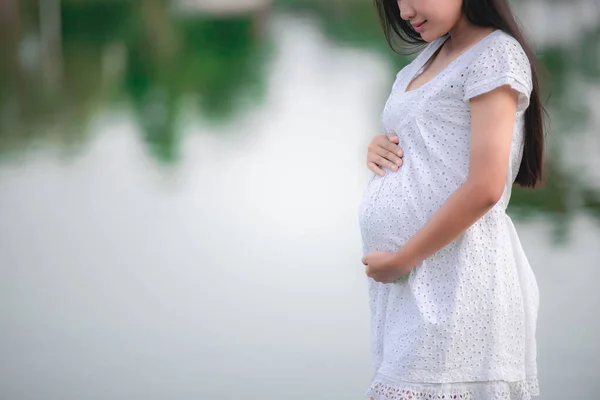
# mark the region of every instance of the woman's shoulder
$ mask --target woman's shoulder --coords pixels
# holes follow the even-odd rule
[[[519,41],[511,35],[501,30],[497,30],[490,35],[487,42],[473,58],[470,62],[474,64],[483,64],[488,67],[496,67],[494,68],[508,67],[519,68],[525,74],[530,68],[530,62],[527,53]]]
[[[464,60],[461,76],[464,82],[464,101],[491,90],[499,86],[507,84],[511,86],[522,94],[519,104],[519,110],[523,110],[527,106],[529,97],[533,88],[531,63],[527,54],[520,42],[510,34],[500,30],[496,30],[482,42],[476,51]]]
[[[501,30],[499,30],[497,35],[493,36],[491,43],[487,47],[488,51],[497,52],[501,51],[504,52],[508,55],[528,62],[528,58],[526,53],[522,45],[516,38],[509,34]]]

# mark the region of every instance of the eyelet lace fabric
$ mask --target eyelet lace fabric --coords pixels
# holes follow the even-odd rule
[[[472,383],[454,384],[425,385],[411,384],[402,384],[401,387],[397,384],[388,384],[382,381],[375,381],[365,395],[374,400],[511,400],[515,399],[524,400],[530,400],[532,396],[539,393],[539,388],[537,378],[529,381],[510,382],[496,381]]]
[[[512,186],[518,172],[523,152],[524,112],[528,108],[532,85],[529,61],[519,42],[499,29],[465,52],[430,81],[418,88],[406,92],[407,86],[443,42],[444,38],[432,42],[414,61],[399,72],[382,114],[382,130],[397,133],[404,153],[402,168],[395,172],[387,170],[383,177],[373,173],[366,185],[358,213],[364,254],[376,251],[397,251],[414,235],[464,182],[469,171],[470,99],[506,84],[519,93],[519,101],[511,144],[509,165],[503,197],[495,206],[454,241],[418,265],[407,275],[392,283],[380,283],[368,277],[371,336],[371,359],[375,374],[368,393],[377,400],[464,399],[487,400],[526,400],[538,394],[535,335],[540,291],[511,219],[506,213]]]

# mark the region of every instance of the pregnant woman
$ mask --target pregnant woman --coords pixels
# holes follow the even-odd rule
[[[371,313],[371,346],[374,377],[366,395],[375,400],[413,400],[450,399],[473,400],[527,400],[538,394],[535,333],[539,300],[538,285],[507,210],[513,184],[534,188],[541,181],[543,145],[542,109],[533,57],[515,22],[507,0],[378,0],[379,13],[389,42],[395,34],[412,43],[429,43],[414,61],[398,72],[382,114],[382,128],[393,135],[378,135],[369,146],[368,165],[372,171],[358,210]]]

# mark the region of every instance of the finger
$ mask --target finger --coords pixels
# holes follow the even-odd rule
[[[369,169],[377,174],[381,176],[385,176],[385,172],[381,169],[374,163],[372,162],[368,162],[367,164]]]
[[[389,151],[396,155],[400,156],[398,157],[403,157],[404,155],[403,149],[397,145],[391,145],[391,149],[389,149]]]
[[[399,142],[399,136],[394,133],[389,133],[385,135],[388,137],[386,138],[391,141],[397,143]]]
[[[395,156],[401,157],[405,156],[402,148],[398,145],[388,141],[383,147],[389,152]]]
[[[375,164],[380,168],[386,168],[395,171],[394,166],[400,167],[403,163],[402,159],[380,148],[377,150],[370,150],[367,156],[367,161]]]
[[[367,158],[367,165],[369,169],[381,176],[385,175],[383,167],[395,172],[403,164],[403,160],[398,156],[388,150],[383,146],[395,146],[385,138],[384,134],[382,139],[377,140],[377,138],[370,143],[368,147]],[[402,152],[397,153],[402,155]]]
[[[400,164],[400,165],[396,164],[382,157],[378,156],[375,160],[374,162],[381,168],[386,168],[395,172],[396,171],[398,170],[399,166],[402,165],[402,160],[398,159]]]
[[[387,140],[381,142],[376,142],[372,145],[368,147],[368,153],[380,156],[386,159],[399,166],[401,165],[401,158],[404,154],[402,149],[398,146],[394,144]]]
[[[403,151],[399,146],[399,136],[394,133],[388,133],[390,134],[386,134],[386,135],[388,139],[387,143],[384,143],[383,147],[394,154],[400,156],[398,157],[403,157]]]

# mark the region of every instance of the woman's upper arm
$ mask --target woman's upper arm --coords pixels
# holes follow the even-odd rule
[[[497,202],[500,198],[504,190],[509,162],[511,144],[517,109],[519,93],[506,84],[491,91],[470,99],[471,113],[471,127],[470,150],[469,173],[468,180],[484,189],[486,194],[490,196],[490,201]]]
[[[513,132],[517,114],[522,115],[528,107],[533,86],[529,58],[517,40],[505,34],[498,34],[483,52],[471,62],[465,75],[464,94],[463,100],[469,103],[471,114],[471,133],[469,175],[471,182],[482,188],[491,201],[499,200],[504,190],[508,170]]]

